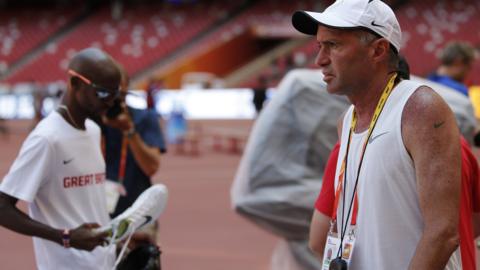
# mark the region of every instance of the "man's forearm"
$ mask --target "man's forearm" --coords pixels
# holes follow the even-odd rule
[[[331,218],[323,213],[316,209],[315,208],[310,226],[309,239],[309,247],[312,252],[320,259],[322,258],[324,251],[326,241],[330,227]]]
[[[459,238],[457,229],[453,230],[446,230],[442,233],[426,235],[423,235],[418,244],[409,267],[410,270],[426,270],[433,269],[431,270],[444,269],[448,262],[453,252],[458,248],[459,242]]]
[[[2,204],[3,205],[0,209],[2,216],[0,220],[0,225],[6,228],[16,232],[24,235],[33,236],[45,239],[61,244],[62,242],[62,231],[48,226],[32,219],[27,215],[15,207]]]
[[[146,175],[151,176],[157,171],[160,165],[160,152],[157,148],[151,147],[145,144],[140,135],[136,133],[136,134],[132,135],[128,140],[129,146],[135,159],[142,170]]]

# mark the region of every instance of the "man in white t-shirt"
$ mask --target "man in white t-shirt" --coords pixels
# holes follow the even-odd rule
[[[101,150],[99,127],[91,120],[98,117],[111,107],[114,99],[118,96],[121,76],[117,66],[111,57],[99,49],[89,48],[77,53],[72,59],[68,68],[69,81],[67,91],[59,108],[39,123],[24,142],[18,156],[0,186],[0,210],[2,214],[0,225],[22,234],[33,236],[35,254],[38,269],[111,269],[115,258],[114,247],[102,247],[107,233],[99,233],[92,230],[109,222],[104,191],[105,165]],[[29,208],[29,217],[20,211],[16,206],[18,200],[27,201]]]

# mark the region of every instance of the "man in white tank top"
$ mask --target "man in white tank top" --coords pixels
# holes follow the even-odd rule
[[[112,269],[115,256],[115,247],[102,247],[108,232],[99,233],[92,230],[109,222],[104,188],[105,172],[105,165],[100,146],[100,128],[90,119],[98,117],[113,105],[113,100],[119,95],[120,72],[114,60],[101,50],[90,48],[78,52],[70,61],[68,73],[69,77],[68,88],[58,109],[49,115],[39,123],[24,142],[18,156],[0,185],[0,207],[2,215],[0,225],[19,233],[33,237],[35,255],[38,269]],[[20,211],[16,206],[18,200],[27,201],[29,208],[29,217]]]
[[[302,33],[316,36],[320,50],[315,62],[321,67],[328,93],[347,96],[352,104],[339,125],[341,144],[335,178],[334,223],[326,243],[324,259],[322,265],[323,269],[390,269],[461,269],[458,247],[459,241],[458,231],[461,160],[459,133],[453,113],[443,99],[430,88],[412,81],[396,79],[401,38],[401,29],[391,8],[380,0],[338,0],[321,13],[298,11],[292,17],[293,26]]]

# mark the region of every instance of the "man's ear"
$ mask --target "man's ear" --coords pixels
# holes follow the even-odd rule
[[[79,79],[75,77],[71,77],[69,81],[68,80],[69,86],[70,86],[72,90],[76,90],[80,85],[80,83]]]
[[[376,62],[380,62],[389,57],[390,43],[385,38],[381,38],[376,40],[372,43],[373,49],[373,57]]]

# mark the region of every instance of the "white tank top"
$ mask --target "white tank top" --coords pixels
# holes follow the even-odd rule
[[[356,240],[350,269],[401,270],[407,269],[421,236],[424,225],[417,196],[416,179],[413,163],[404,145],[401,132],[401,120],[404,107],[409,98],[421,84],[407,80],[403,80],[397,85],[389,97],[373,131],[366,150],[361,170],[357,188],[359,203],[356,231]],[[359,134],[352,134],[347,165],[347,183],[345,205],[345,217],[348,212],[360,159],[362,147],[368,132],[366,131]],[[347,111],[343,123],[340,151],[336,171],[335,188],[337,187],[339,170],[344,158],[350,129],[353,106]],[[337,213],[338,218],[337,227],[340,233],[342,209],[342,199],[340,198]],[[458,249],[454,264],[460,264],[460,268],[454,267],[448,269],[462,269]]]

